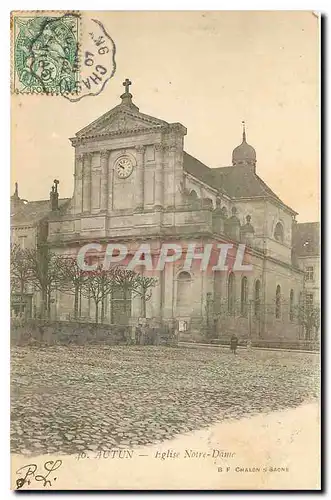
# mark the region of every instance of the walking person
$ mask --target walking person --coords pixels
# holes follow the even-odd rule
[[[233,354],[236,354],[236,352],[238,344],[238,337],[234,334],[233,334],[230,340],[230,348],[232,353],[233,351]]]

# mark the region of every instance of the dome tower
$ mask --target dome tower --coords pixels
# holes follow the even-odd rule
[[[253,166],[255,169],[256,163],[256,152],[254,148],[246,142],[246,136],[245,123],[243,120],[243,136],[242,143],[233,150],[232,157],[232,162],[233,166]]]

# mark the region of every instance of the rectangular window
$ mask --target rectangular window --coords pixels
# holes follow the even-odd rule
[[[314,270],[313,266],[307,266],[305,269],[305,280],[308,281],[313,281],[314,279]]]
[[[24,236],[19,236],[19,244],[22,249],[25,249],[26,247],[26,238],[28,237]]]
[[[314,300],[313,299],[313,293],[306,293],[305,301],[305,305],[307,309],[312,309]]]

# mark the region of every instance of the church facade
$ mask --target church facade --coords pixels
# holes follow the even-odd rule
[[[211,169],[184,151],[185,127],[179,123],[169,123],[142,113],[134,103],[127,82],[120,104],[78,132],[70,141],[75,150],[74,193],[65,211],[58,214],[53,212],[49,220],[48,243],[55,252],[75,255],[83,245],[93,242],[125,245],[133,254],[141,244],[148,244],[156,257],[164,243],[180,244],[184,252],[193,241],[200,249],[207,245],[230,244],[235,250],[241,243],[246,245],[245,255],[253,268],[249,271],[232,269],[229,265],[227,271],[201,271],[197,265],[185,271],[180,260],[153,272],[159,281],[144,309],[139,299],[133,299],[130,303],[131,314],[127,321],[133,325],[141,319],[145,308],[147,317],[158,323],[179,323],[183,338],[199,337],[212,329],[214,336],[230,335],[234,331],[248,338],[300,338],[301,327],[295,319],[294,311],[304,292],[304,275],[295,258],[292,241],[296,212],[281,201],[256,173],[256,151],[247,142],[244,128],[242,142],[232,153],[232,166]],[[122,320],[116,311],[120,308],[120,301],[110,297],[104,309],[104,322],[115,323]],[[72,310],[70,297],[59,294],[56,300],[56,315],[64,319]],[[93,304],[82,297],[80,308],[82,318],[93,321]]]
[[[256,150],[247,143],[244,126],[241,144],[232,152],[232,165],[220,168],[210,168],[186,152],[184,148],[186,129],[181,123],[169,123],[141,112],[133,102],[129,88],[130,82],[126,79],[124,92],[118,105],[78,132],[70,139],[75,151],[74,191],[71,199],[59,200],[59,206],[46,207],[46,202],[26,202],[13,218],[12,233],[21,237],[27,225],[29,206],[34,203],[33,214],[42,209],[42,231],[49,247],[55,253],[74,256],[87,244],[124,245],[132,256],[143,245],[148,246],[155,263],[165,245],[181,247],[182,258],[170,260],[159,270],[156,265],[151,272],[158,279],[149,300],[143,304],[141,298],[108,297],[103,306],[103,323],[135,325],[146,320],[157,325],[167,325],[179,329],[181,339],[227,338],[234,332],[244,339],[294,340],[303,338],[303,331],[295,313],[305,294],[305,271],[300,263],[293,238],[297,231],[296,212],[282,201],[259,176],[256,169]],[[52,301],[52,317],[62,321],[72,318],[74,297],[58,292]],[[94,321],[93,302],[82,296],[79,302],[80,321]],[[216,250],[226,245],[230,250],[226,261],[218,268]],[[202,271],[201,264],[206,248],[211,248],[212,264]],[[244,248],[243,267],[233,265],[236,253]],[[142,260],[135,271],[150,273]],[[193,247],[190,267],[185,266],[185,259]],[[33,307],[38,309],[38,298],[34,298]]]

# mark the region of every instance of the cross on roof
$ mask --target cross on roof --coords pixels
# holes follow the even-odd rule
[[[125,93],[128,94],[129,94],[129,88],[131,84],[132,86],[132,83],[127,77],[123,83],[124,88],[125,86]]]

